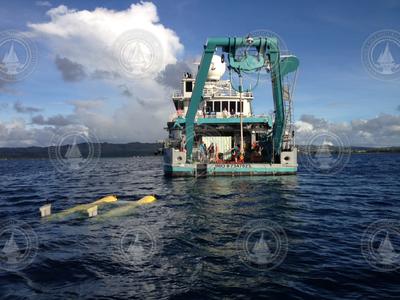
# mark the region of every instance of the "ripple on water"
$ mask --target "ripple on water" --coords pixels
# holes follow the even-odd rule
[[[361,252],[361,238],[368,225],[379,219],[398,219],[400,209],[399,200],[400,188],[398,183],[400,155],[369,154],[352,156],[348,166],[340,173],[330,176],[312,173],[301,167],[297,176],[268,177],[223,177],[198,179],[190,178],[166,179],[161,172],[162,162],[158,157],[109,159],[101,159],[90,174],[71,172],[57,173],[50,162],[45,160],[0,161],[1,202],[0,219],[12,218],[27,221],[39,237],[39,248],[34,262],[26,268],[16,273],[0,271],[1,290],[0,297],[68,299],[84,298],[181,299],[245,299],[261,297],[281,299],[286,296],[296,299],[395,298],[400,294],[399,271],[381,272],[372,268],[365,260]],[[236,243],[241,229],[252,220],[265,220],[276,223],[284,229],[288,242],[288,251],[283,263],[269,271],[257,270],[242,263],[238,255]],[[118,194],[120,201],[134,201],[148,194],[157,194],[157,203],[135,209],[125,216],[103,220],[80,218],[49,222],[38,219],[38,207],[50,200],[55,211],[91,201],[108,194]],[[120,236],[125,228],[148,228],[159,245],[151,259],[137,264],[119,259],[115,251]],[[400,254],[400,242],[394,239],[393,246]]]

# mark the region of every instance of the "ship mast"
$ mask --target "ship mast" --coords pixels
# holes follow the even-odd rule
[[[243,105],[242,98],[243,84],[243,80],[242,75],[243,74],[239,73],[239,92],[240,118],[240,160],[242,160],[244,153],[244,145],[243,126]]]

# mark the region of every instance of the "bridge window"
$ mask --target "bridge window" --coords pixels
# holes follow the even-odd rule
[[[232,114],[235,114],[236,112],[236,103],[235,101],[231,101],[230,104],[230,108],[229,112]]]
[[[227,110],[225,111],[229,111],[229,102],[227,101],[222,101],[222,111]]]
[[[213,111],[213,103],[211,101],[207,101],[206,104],[206,112],[208,113]]]
[[[214,111],[217,112],[221,112],[221,102],[217,101],[215,101],[214,104]]]
[[[186,81],[185,84],[186,85],[185,90],[187,92],[192,92],[193,88],[193,82],[191,81]]]

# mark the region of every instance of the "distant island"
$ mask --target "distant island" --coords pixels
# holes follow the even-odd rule
[[[90,148],[100,149],[100,157],[121,157],[144,156],[160,155],[162,144],[160,143],[151,143],[131,142],[133,143],[119,144],[104,143],[96,144],[92,144]],[[49,159],[49,147],[10,147],[8,148],[0,148],[0,159]],[[87,156],[89,152],[89,145],[83,143],[76,145],[83,157]],[[66,154],[71,145],[62,145],[59,150],[62,156]]]
[[[344,149],[341,149],[335,146],[325,146],[326,149],[327,147],[332,154],[342,152],[355,154],[372,153],[400,153],[400,147],[362,147],[356,146],[348,147]],[[299,154],[303,154],[309,152],[313,152],[311,153],[317,152],[320,147],[321,146],[316,146],[314,145],[310,147],[308,147],[304,145],[297,145]]]
[[[151,143],[131,142],[133,143],[119,144],[105,143],[95,144],[91,145],[100,150],[100,157],[121,157],[144,156],[149,156],[160,155],[162,152],[162,143]],[[0,159],[49,159],[49,147],[5,147],[0,149]],[[351,147],[351,149],[347,149],[347,153],[351,152],[356,154],[371,153],[400,153],[400,147]],[[306,153],[306,151],[310,151],[314,152],[318,151],[318,146],[314,146],[310,149],[303,145],[298,145],[298,150],[300,155]],[[87,156],[89,149],[88,144],[77,144],[83,157]],[[70,145],[63,145],[60,149],[60,153],[64,156],[67,152]],[[329,146],[330,153],[338,153],[339,149],[333,146]]]

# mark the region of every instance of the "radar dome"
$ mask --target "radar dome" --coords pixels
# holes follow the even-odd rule
[[[220,80],[220,79],[223,75],[224,74],[226,69],[226,65],[225,62],[221,62],[221,57],[217,55],[214,55],[211,62],[210,68],[208,74],[207,80]]]

